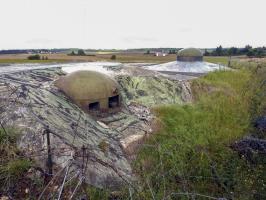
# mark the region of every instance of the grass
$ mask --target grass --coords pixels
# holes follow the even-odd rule
[[[256,91],[254,90],[260,82],[253,79],[259,75],[250,70],[243,69],[238,71],[223,71],[211,73],[206,76],[196,80],[192,84],[193,91],[195,95],[195,103],[192,105],[172,105],[159,107],[155,108],[155,112],[161,125],[161,129],[154,135],[148,139],[147,143],[139,153],[135,165],[135,169],[140,176],[142,185],[142,192],[139,194],[141,199],[177,199],[189,199],[195,196],[199,197],[203,195],[210,197],[222,197],[230,199],[247,199],[262,198],[266,195],[265,186],[265,165],[251,166],[229,147],[232,143],[246,135],[250,129],[250,124],[253,113],[250,111],[254,109],[254,98],[258,98],[257,103],[264,100],[260,97],[256,97],[257,94],[263,93],[263,89]],[[263,109],[262,105],[256,106],[258,110]],[[265,72],[264,81],[266,76]]]
[[[204,59],[204,61],[208,62],[213,63],[219,64],[227,66],[228,64],[228,57],[224,56],[205,56]]]
[[[30,168],[32,164],[28,159],[21,157],[21,154],[16,145],[16,142],[18,138],[18,133],[14,130],[16,129],[9,128],[5,128],[7,129],[0,129],[0,150],[1,154],[0,159],[0,193],[5,193],[9,191],[10,187],[13,187],[15,183],[17,183],[19,179],[23,177],[24,173]]]
[[[3,182],[12,181],[12,182],[16,180],[23,175],[23,173],[27,171],[31,166],[31,162],[25,159],[17,159],[15,160],[11,160],[4,165],[0,166],[0,175],[1,179]]]

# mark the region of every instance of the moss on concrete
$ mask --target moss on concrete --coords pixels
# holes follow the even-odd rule
[[[122,93],[123,99],[127,105],[131,102],[139,103],[148,106],[154,106],[162,104],[176,104],[174,103],[180,104],[182,103],[181,96],[181,87],[178,81],[170,80],[166,78],[162,77],[153,77],[131,76],[117,76],[117,80],[120,85],[122,89]]]

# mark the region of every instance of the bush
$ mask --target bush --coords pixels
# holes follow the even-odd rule
[[[112,55],[110,59],[112,60],[116,60],[116,55]]]
[[[69,54],[67,55],[71,56],[75,56],[76,55],[74,51],[73,51]]]
[[[246,55],[249,57],[251,57],[255,56],[255,51],[251,49],[249,50],[248,51]]]
[[[79,49],[77,55],[81,56],[85,56],[86,55],[84,51],[85,50]]]
[[[37,55],[31,55],[27,57],[29,61],[30,60],[40,60],[41,59],[40,55],[36,54]]]

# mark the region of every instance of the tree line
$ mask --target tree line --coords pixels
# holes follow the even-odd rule
[[[266,56],[266,47],[261,47],[253,48],[252,46],[248,45],[247,45],[243,48],[232,47],[230,48],[223,48],[221,45],[216,48],[217,49],[211,50],[209,50],[205,49],[204,54],[204,56],[234,56],[245,55],[249,57],[262,57]]]

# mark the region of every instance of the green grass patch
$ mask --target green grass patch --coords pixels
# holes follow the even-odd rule
[[[219,64],[227,66],[228,64],[228,57],[224,56],[205,56],[204,59],[204,61],[208,62],[213,63]]]
[[[253,199],[257,196],[259,198],[266,194],[265,187],[265,182],[266,178],[264,174],[265,166],[262,165],[250,167],[248,163],[229,147],[230,145],[247,134],[250,129],[250,123],[252,116],[252,108],[254,96],[254,88],[259,83],[253,80],[254,76],[253,71],[247,70],[240,70],[236,71],[223,71],[211,73],[204,77],[193,81],[192,86],[195,97],[195,103],[191,105],[172,105],[159,107],[155,108],[155,112],[162,127],[160,131],[149,138],[146,144],[139,153],[134,167],[140,176],[142,184],[142,193],[140,194],[142,199],[194,199],[208,199],[208,197],[235,199]]]
[[[16,160],[11,160],[4,164],[6,165],[0,165],[0,179],[6,181],[14,181],[18,178],[23,175],[23,173],[27,171],[31,166],[31,162],[25,159],[14,159]]]
[[[16,130],[12,128],[7,128],[3,129],[0,129],[0,180],[1,184],[0,185],[0,193],[6,193],[9,189],[13,185],[17,182],[32,165],[31,161],[25,158],[23,158],[21,154],[16,145],[16,142],[19,136]]]

